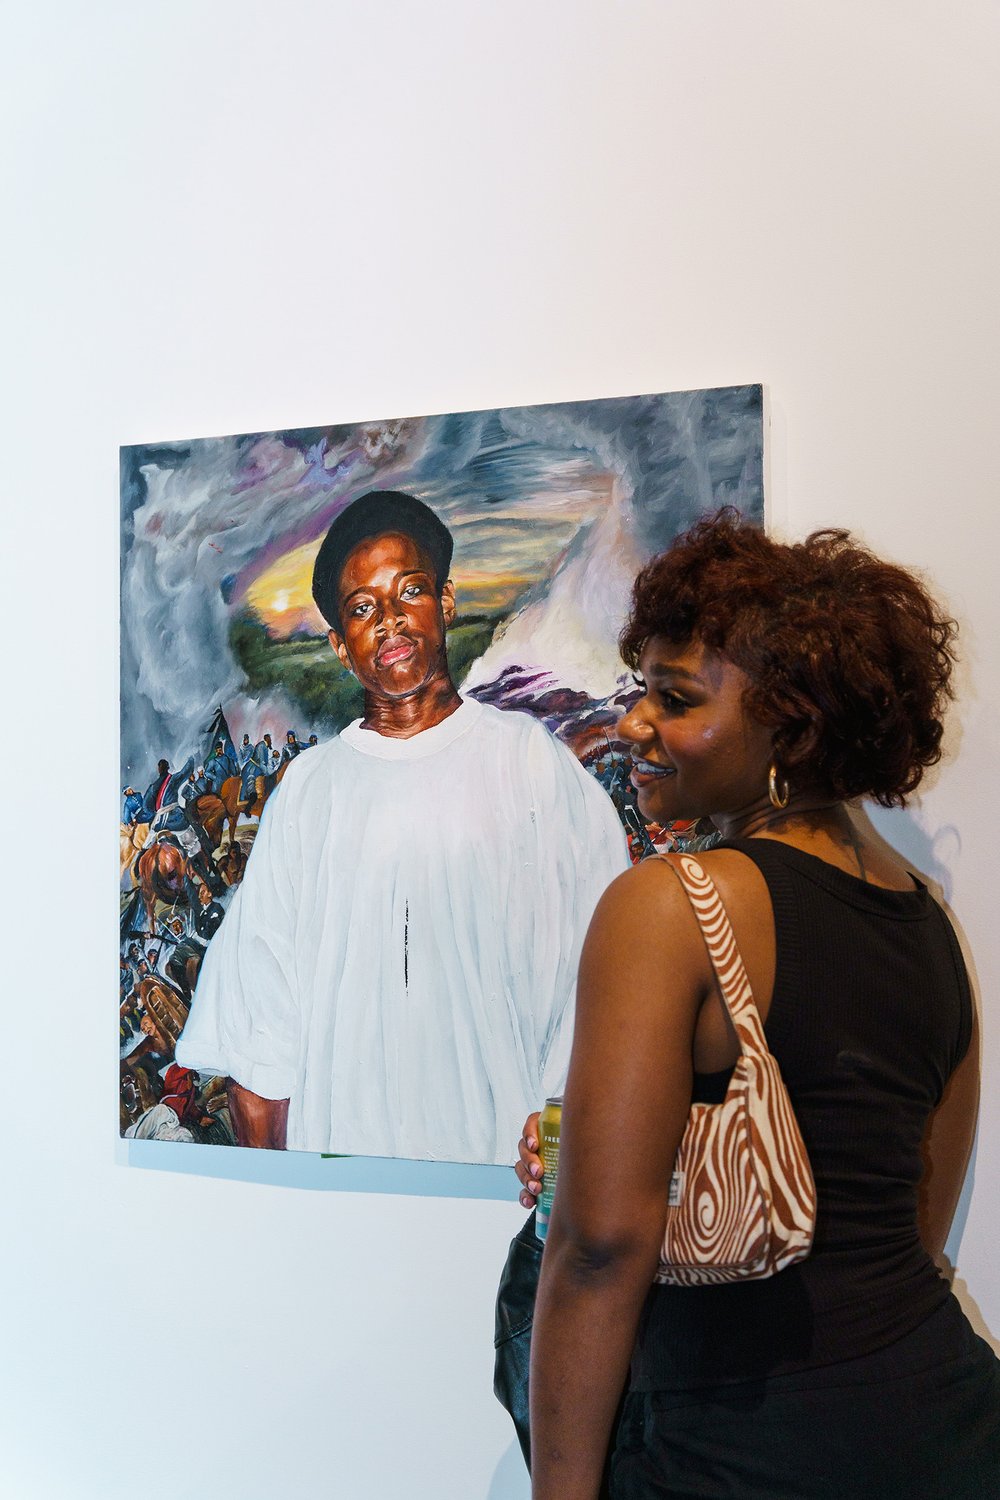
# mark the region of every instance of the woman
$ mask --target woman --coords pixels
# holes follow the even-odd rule
[[[921,883],[850,815],[846,802],[866,794],[884,805],[902,804],[940,754],[941,714],[949,694],[954,629],[916,579],[830,530],[785,547],[726,512],[696,526],[639,575],[621,647],[644,692],[618,729],[633,751],[632,779],[644,817],[664,822],[710,816],[724,842],[700,858],[724,902],[810,1155],[820,1205],[812,1255],[768,1280],[694,1289],[652,1285],[664,1227],[666,1186],[692,1098],[720,1099],[738,1051],[696,919],[669,859],[649,859],[617,879],[599,904],[582,954],[573,1052],[565,1098],[558,1193],[544,1256],[533,1335],[531,1385],[534,1500],[595,1500],[622,1390],[629,1386],[610,1464],[614,1500],[649,1496],[946,1500],[1000,1493],[1000,1364],[968,1325],[937,1268],[971,1151],[978,1090],[978,1038],[968,981],[949,922]],[[540,1185],[534,1116],[521,1144],[522,1203],[532,1203]]]

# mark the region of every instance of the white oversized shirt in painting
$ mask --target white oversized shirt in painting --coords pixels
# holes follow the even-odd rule
[[[353,723],[335,739],[291,763],[265,812],[242,884],[206,955],[176,1059],[199,1072],[226,1075],[266,1099],[290,1098],[286,1145],[294,1150],[510,1164],[526,1114],[563,1087],[571,1042],[575,979],[582,941],[598,897],[628,862],[623,830],[608,796],[569,751],[532,718],[466,700],[448,719],[410,739],[387,738]]]

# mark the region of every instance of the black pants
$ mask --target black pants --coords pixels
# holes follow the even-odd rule
[[[975,1335],[953,1297],[919,1328],[888,1348],[859,1359],[796,1374],[684,1392],[629,1392],[611,1464],[612,1500],[997,1500],[1000,1495],[1000,1363],[987,1344]]]

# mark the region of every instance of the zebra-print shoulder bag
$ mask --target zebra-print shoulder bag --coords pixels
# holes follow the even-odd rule
[[[809,1255],[816,1220],[816,1192],[808,1156],[778,1064],[768,1048],[752,991],[723,903],[714,884],[696,859],[684,855],[668,860],[688,894],[742,1050],[721,1104],[693,1103],[675,1161],[668,1197],[667,1220],[655,1282],[689,1286],[766,1278]]]

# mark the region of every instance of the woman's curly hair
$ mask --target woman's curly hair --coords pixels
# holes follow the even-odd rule
[[[941,756],[942,716],[951,691],[956,623],[940,610],[917,576],[898,566],[883,562],[841,530],[818,530],[801,543],[786,545],[773,540],[730,507],[694,525],[641,571],[634,584],[631,613],[618,641],[624,661],[635,669],[644,644],[655,635],[679,645],[696,639],[733,662],[750,680],[743,700],[748,713],[772,729],[776,760],[793,787],[845,800],[867,794],[884,806],[902,805]]]

